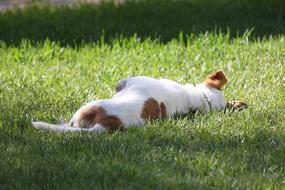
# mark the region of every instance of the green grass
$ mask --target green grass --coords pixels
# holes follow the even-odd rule
[[[68,7],[52,8],[35,4],[35,6],[21,11],[17,10],[4,13],[0,13],[0,40],[7,42],[9,44],[19,44],[23,38],[32,40],[34,42],[42,41],[48,38],[53,41],[57,41],[63,44],[77,45],[82,42],[96,42],[104,34],[105,40],[109,42],[120,37],[131,37],[136,33],[141,39],[150,38],[156,40],[158,39],[163,42],[167,42],[177,37],[181,30],[185,35],[205,33],[207,31],[219,31],[226,32],[230,29],[232,37],[240,36],[248,29],[255,28],[251,37],[259,37],[282,34],[285,30],[285,2],[281,0],[174,0],[129,0],[121,6],[115,6],[109,3],[105,3],[100,6],[83,5],[72,8]]]
[[[117,8],[108,3],[99,7],[85,6],[74,8],[61,7],[57,8],[37,7],[0,13],[0,111],[0,189],[154,189],[285,189],[285,92],[285,57],[284,14],[280,9],[285,5],[279,0],[265,6],[269,1],[249,1],[241,0],[233,2],[219,0],[216,7],[206,6],[207,0],[195,1],[165,3],[160,0],[158,5],[149,1],[130,2]],[[65,134],[43,133],[31,127],[31,120],[41,120],[54,123],[62,118],[67,119],[83,104],[98,98],[108,98],[113,95],[116,81],[129,76],[140,75],[168,78],[183,83],[189,82],[196,83],[202,82],[208,74],[217,69],[223,69],[230,80],[224,91],[228,100],[243,100],[249,104],[249,109],[243,112],[230,114],[214,113],[152,122],[141,128],[134,128],[111,134]],[[109,13],[114,20],[106,18]],[[151,19],[141,18],[148,15]],[[190,15],[194,20],[187,20]],[[252,9],[255,5],[260,9]],[[100,35],[104,29],[104,36]]]

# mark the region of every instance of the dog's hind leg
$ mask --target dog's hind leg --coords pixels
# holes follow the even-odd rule
[[[127,83],[127,79],[122,80],[118,81],[118,82],[115,87],[116,93],[120,92],[124,87],[125,89],[125,87]]]

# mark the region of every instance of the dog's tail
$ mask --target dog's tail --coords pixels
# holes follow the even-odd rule
[[[44,131],[61,132],[103,132],[102,128],[98,127],[91,128],[89,129],[85,128],[81,128],[71,127],[66,124],[55,125],[40,121],[36,121],[38,122],[32,122],[32,125],[36,128],[42,130],[40,131]]]

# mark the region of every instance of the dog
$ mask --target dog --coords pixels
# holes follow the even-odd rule
[[[198,111],[203,113],[207,113],[211,111],[236,110],[247,108],[246,104],[240,101],[226,102],[222,89],[228,80],[224,72],[220,70],[209,75],[203,83],[197,85],[187,84],[183,85],[171,80],[165,79],[159,79],[143,76],[132,77],[119,81],[116,87],[116,94],[110,99],[105,99],[93,101],[89,103],[77,110],[69,122],[63,124],[55,125],[42,122],[31,122],[34,127],[43,131],[66,132],[79,132],[83,131],[92,132],[103,132],[107,131],[111,132],[134,126],[143,126],[147,120],[161,119],[178,115],[182,115]]]

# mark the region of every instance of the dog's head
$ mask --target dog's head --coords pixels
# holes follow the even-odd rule
[[[202,95],[203,97],[201,98],[204,98],[209,106],[207,107],[210,107],[206,109],[206,111],[213,110],[222,110],[226,107],[226,103],[222,89],[227,82],[228,80],[226,76],[223,71],[219,70],[209,75],[207,78],[204,82],[204,83],[197,85],[196,88]]]

